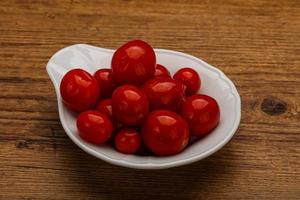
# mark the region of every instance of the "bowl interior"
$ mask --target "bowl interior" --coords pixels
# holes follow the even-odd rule
[[[157,63],[161,64],[167,67],[172,74],[182,67],[190,67],[194,69],[200,74],[202,85],[199,93],[203,93],[211,96],[215,98],[219,104],[221,113],[220,124],[212,133],[190,146],[181,153],[173,156],[165,157],[144,156],[128,155],[122,154],[116,151],[108,145],[103,145],[97,146],[86,142],[80,138],[76,126],[76,114],[68,110],[62,103],[59,88],[60,82],[64,74],[73,68],[81,68],[93,73],[98,69],[103,68],[109,68],[113,52],[113,50],[105,49],[87,45],[80,44],[67,47],[57,52],[49,61],[47,66],[47,70],[56,90],[60,119],[65,130],[69,137],[80,147],[87,152],[110,163],[133,168],[166,168],[186,164],[204,158],[218,150],[230,140],[237,128],[240,120],[240,97],[234,85],[222,72],[197,58],[183,53],[168,50],[158,49],[155,50],[157,57]]]

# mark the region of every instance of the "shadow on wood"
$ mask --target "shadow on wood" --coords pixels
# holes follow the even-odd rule
[[[79,173],[70,181],[77,181],[81,186],[80,188],[91,196],[104,196],[115,199],[132,199],[155,198],[159,197],[164,199],[168,198],[173,199],[180,199],[188,197],[191,199],[196,195],[201,196],[214,188],[211,184],[213,179],[213,185],[218,185],[218,180],[223,180],[222,176],[228,172],[230,165],[230,159],[221,159],[225,157],[231,158],[230,151],[220,151],[211,157],[193,164],[175,168],[160,170],[138,170],[115,166],[106,163],[85,153],[81,154],[68,155],[68,157],[74,159],[71,163],[77,163],[71,167]]]

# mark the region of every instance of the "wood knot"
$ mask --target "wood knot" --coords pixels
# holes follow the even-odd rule
[[[16,148],[28,148],[28,144],[27,141],[23,140],[22,140],[18,142],[16,146],[18,147]]]
[[[261,104],[261,110],[266,113],[270,115],[279,115],[285,113],[287,109],[287,103],[275,97],[271,96],[269,96],[264,99]]]

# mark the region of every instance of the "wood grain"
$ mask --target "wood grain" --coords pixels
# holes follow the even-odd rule
[[[0,5],[0,194],[0,199],[178,199],[300,199],[300,2],[296,0],[252,0],[244,1],[240,0],[168,1],[82,1],[74,0],[66,1],[58,0],[48,1],[26,0],[1,0]],[[186,166],[167,170],[151,171],[133,170],[110,165],[86,154],[69,140],[63,130],[59,121],[54,90],[45,70],[46,63],[53,53],[64,46],[79,43],[85,43],[108,48],[116,48],[125,42],[134,38],[139,38],[147,41],[157,48],[171,49],[185,52],[201,58],[224,71],[236,84],[242,99],[242,118],[240,128],[229,144],[212,156],[202,161]]]

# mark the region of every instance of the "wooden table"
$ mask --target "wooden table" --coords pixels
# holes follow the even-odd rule
[[[300,4],[299,0],[284,0],[278,1],[260,0],[238,0],[172,1],[168,2],[162,1],[59,1],[1,0],[0,5],[0,188],[0,199],[161,199],[300,199]],[[53,53],[66,46],[77,43],[85,43],[108,48],[115,48],[134,38],[139,38],[147,41],[157,48],[173,49],[194,55],[223,70],[236,84],[242,99],[242,118],[239,130],[230,142],[221,150],[205,160],[186,166],[166,170],[152,171],[134,170],[110,165],[85,153],[72,143],[63,130],[59,120],[55,92],[45,70],[46,63]]]

